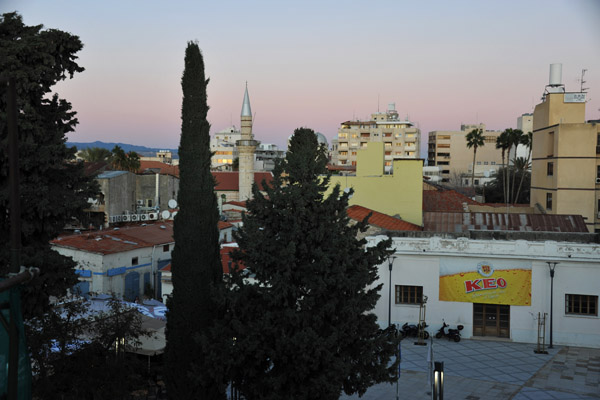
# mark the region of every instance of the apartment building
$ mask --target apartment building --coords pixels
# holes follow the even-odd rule
[[[241,140],[241,131],[234,126],[232,126],[218,132],[210,139],[210,147],[212,152],[214,153],[211,159],[211,168],[223,170],[231,170],[234,159],[237,157],[236,141]]]
[[[459,131],[435,131],[429,132],[428,151],[428,166],[441,166],[441,182],[446,182],[458,185],[469,186],[472,174],[473,162],[473,149],[467,147],[466,135],[474,129],[481,129],[484,133],[484,145],[477,149],[475,172],[475,185],[481,185],[493,179],[497,171],[502,165],[501,151],[495,148],[497,137],[503,132],[486,130],[485,124],[466,125],[464,123]]]
[[[384,142],[385,158],[384,162],[387,172],[391,171],[393,158],[409,158],[414,159],[419,158],[420,146],[420,131],[409,119],[401,120],[395,108],[395,103],[390,103],[386,112],[379,112],[371,114],[371,119],[366,121],[347,121],[342,123],[337,135],[332,141],[331,164],[336,166],[341,165],[357,165],[357,150],[366,148],[369,142]]]
[[[582,215],[590,232],[600,232],[600,121],[585,121],[586,92],[565,92],[564,85],[552,80],[551,71],[551,82],[546,88],[542,102],[535,107],[533,118],[533,141],[532,156],[531,205],[551,214],[577,214]]]

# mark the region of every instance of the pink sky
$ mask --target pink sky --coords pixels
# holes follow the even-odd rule
[[[381,111],[394,101],[398,111],[420,127],[424,145],[428,131],[459,129],[461,123],[484,122],[490,130],[516,127],[516,118],[537,104],[548,81],[549,63],[563,63],[563,78],[567,91],[578,91],[581,71],[585,67],[588,92],[587,119],[600,119],[600,3],[596,1],[506,1],[500,2],[454,1],[407,2],[391,1],[206,2],[186,1],[168,2],[134,0],[101,2],[22,0],[4,0],[0,5],[0,12],[19,10],[28,25],[42,24],[79,35],[84,44],[79,63],[87,70],[55,89],[73,104],[81,123],[68,140],[82,142],[122,142],[153,147],[176,148],[179,142],[183,58],[187,40],[198,40],[205,58],[207,76],[211,79],[208,89],[209,115],[213,133],[238,123],[246,80],[255,117],[254,132],[257,140],[282,146],[296,127],[305,126],[321,132],[331,141],[341,122],[354,118],[364,119],[377,110],[378,98]]]

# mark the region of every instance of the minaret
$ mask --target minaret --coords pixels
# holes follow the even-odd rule
[[[254,155],[258,142],[254,140],[252,132],[252,116],[248,92],[247,83],[241,113],[241,139],[236,143],[238,152],[239,168],[239,201],[244,201],[252,198],[252,185],[254,181]]]

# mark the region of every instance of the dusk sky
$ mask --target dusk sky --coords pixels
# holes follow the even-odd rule
[[[586,119],[600,119],[600,1],[332,1],[162,1],[0,0],[0,12],[19,11],[27,25],[39,24],[77,34],[84,44],[79,60],[85,71],[55,88],[59,94],[71,102],[81,124],[68,140],[80,142],[119,142],[163,148],[178,148],[180,132],[181,87],[185,48],[189,40],[197,40],[203,52],[209,84],[208,97],[211,134],[235,124],[238,128],[246,80],[255,117],[254,132],[256,140],[283,146],[294,129],[304,125],[322,133],[331,141],[342,121],[366,118],[379,107],[382,111],[393,101],[401,117],[408,116],[422,131],[422,151],[429,131],[459,129],[461,123],[482,122],[495,131],[516,126],[517,117],[534,109],[548,82],[550,63],[563,63],[563,81],[567,91],[579,91],[581,70],[585,68],[588,93]]]

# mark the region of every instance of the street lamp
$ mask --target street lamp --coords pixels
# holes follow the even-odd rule
[[[393,256],[388,258],[389,270],[389,299],[388,320],[388,327],[391,326],[391,306],[392,286],[392,274],[393,264],[397,256]]]
[[[551,280],[551,289],[550,312],[550,342],[548,348],[553,348],[553,281],[555,273],[555,269],[558,262],[547,262],[549,268]]]

